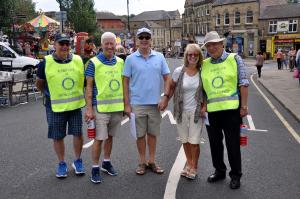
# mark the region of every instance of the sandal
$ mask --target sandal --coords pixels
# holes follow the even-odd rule
[[[164,172],[164,170],[159,166],[155,163],[148,163],[147,169],[148,168],[153,172],[157,174],[163,174]]]
[[[190,165],[189,167],[186,162],[185,166],[180,175],[184,177],[187,177],[188,173],[190,169]]]
[[[197,176],[197,172],[196,169],[190,169],[190,170],[185,177],[191,180],[195,180]]]
[[[145,174],[147,165],[144,163],[140,164],[139,164],[136,170],[135,169],[136,174],[140,175],[144,175]]]

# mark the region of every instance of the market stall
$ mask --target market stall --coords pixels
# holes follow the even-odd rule
[[[53,32],[55,32],[59,25],[59,22],[47,16],[43,13],[41,12],[39,16],[27,22],[27,24],[30,24],[38,34],[39,36],[39,42],[38,44],[39,48],[36,56],[41,59],[42,58],[49,53],[50,37]]]

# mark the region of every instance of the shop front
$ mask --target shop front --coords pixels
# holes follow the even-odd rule
[[[226,43],[225,48],[230,51],[238,54],[243,57],[252,57],[256,55],[257,54],[258,44],[258,30],[256,29],[251,29],[247,30],[236,30],[230,31],[230,35],[226,37]]]
[[[295,49],[300,49],[300,34],[279,34],[272,37],[272,51],[273,57],[279,48],[280,49],[285,52],[288,52],[292,47]]]

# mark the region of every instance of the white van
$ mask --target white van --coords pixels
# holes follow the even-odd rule
[[[17,53],[11,48],[4,43],[2,42],[0,42],[0,69],[2,64],[2,66],[10,66],[11,63],[12,65],[12,69],[15,70],[21,70],[25,71],[26,70],[30,70],[34,69],[39,62],[39,60],[30,57],[22,56]]]

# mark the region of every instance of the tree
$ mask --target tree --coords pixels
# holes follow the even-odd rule
[[[76,32],[87,32],[91,33],[95,31],[97,27],[96,22],[96,13],[94,9],[94,1],[92,0],[73,0],[73,2],[69,11],[68,16],[69,21],[74,25],[74,28]]]
[[[59,4],[60,6],[60,10],[63,11],[68,11],[70,9],[72,2],[72,0],[56,0]]]
[[[73,26],[75,31],[78,32],[87,32],[91,33],[95,32],[96,28],[97,28],[96,19],[96,13],[94,9],[94,0],[55,0],[60,4],[61,10],[67,11],[67,16],[68,20]]]
[[[35,7],[35,3],[30,0],[16,0],[15,3],[14,7],[16,19],[15,23],[22,24],[26,22],[31,19],[32,19],[36,16]]]
[[[1,1],[0,8],[0,27],[10,27],[12,23],[22,24],[23,23],[27,20],[31,19],[36,13],[35,12],[35,3],[30,0],[8,0],[4,1]]]

